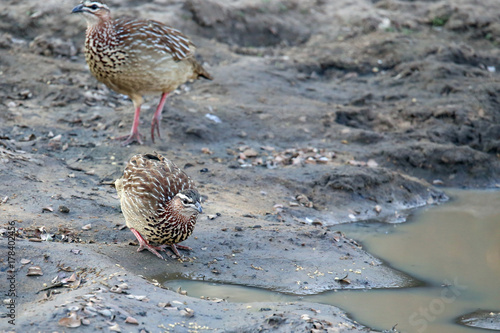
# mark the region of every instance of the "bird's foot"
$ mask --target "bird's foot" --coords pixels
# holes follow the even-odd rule
[[[136,133],[131,133],[130,135],[120,136],[121,137],[116,137],[115,140],[124,140],[121,144],[122,146],[126,146],[132,143],[136,142],[142,145],[143,143],[142,139],[141,138],[141,134],[138,132],[134,132]]]
[[[149,245],[149,244],[142,236],[139,232],[132,228],[129,228],[136,237],[139,243],[139,247],[137,250],[137,252],[143,251],[145,249],[149,251],[154,254],[161,259],[165,259],[160,255],[157,250],[161,250],[166,251],[160,246],[158,247]]]
[[[179,252],[178,249],[186,250],[190,251],[193,249],[187,246],[171,244],[172,245],[169,245],[176,256],[180,258],[182,257]]]
[[[170,245],[151,246],[156,250],[167,251],[164,249],[168,246],[170,247],[172,251],[177,257],[181,258],[183,256],[179,253],[178,249],[191,251],[193,249],[189,247],[181,245],[170,244]]]

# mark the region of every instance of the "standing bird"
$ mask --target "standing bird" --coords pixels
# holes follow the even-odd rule
[[[115,184],[120,200],[121,208],[128,226],[139,242],[138,252],[146,249],[163,259],[157,250],[165,250],[165,246],[170,246],[175,254],[180,257],[177,248],[191,250],[191,248],[175,244],[185,240],[192,234],[198,215],[202,210],[200,202],[200,196],[193,181],[171,161],[158,154],[135,154],[125,168],[123,177],[117,180]],[[150,245],[151,241],[159,246]]]
[[[131,134],[117,139],[125,139],[122,145],[127,145],[133,142],[143,143],[138,130],[140,110],[144,93],[162,93],[160,101],[152,119],[151,128],[151,135],[153,143],[155,129],[160,137],[159,125],[161,120],[161,114],[168,94],[186,81],[203,77],[211,80],[212,76],[194,59],[195,47],[193,43],[179,31],[154,20],[143,20],[126,17],[112,19],[108,6],[99,1],[84,0],[81,4],[75,7],[71,13],[81,13],[87,21],[85,48],[85,58],[91,72],[98,80],[116,92],[130,96],[135,108],[135,112]]]

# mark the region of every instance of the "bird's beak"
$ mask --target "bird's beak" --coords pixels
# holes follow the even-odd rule
[[[79,13],[84,11],[83,8],[84,8],[83,4],[79,4],[78,6],[74,7],[71,13]]]
[[[198,211],[200,214],[203,213],[202,207],[200,203],[198,202],[196,202],[195,206]]]

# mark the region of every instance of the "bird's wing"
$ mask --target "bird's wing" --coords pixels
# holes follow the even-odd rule
[[[132,19],[125,16],[115,20],[115,28],[120,40],[132,47],[143,48],[159,53],[171,55],[174,60],[179,61],[193,56],[195,49],[194,44],[185,36],[179,31],[154,20],[146,20]]]

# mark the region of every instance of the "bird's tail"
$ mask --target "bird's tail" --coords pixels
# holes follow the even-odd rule
[[[202,77],[209,80],[213,80],[213,76],[205,70],[201,64],[194,59],[192,59],[191,58],[194,71],[198,76],[199,77],[197,78]]]

